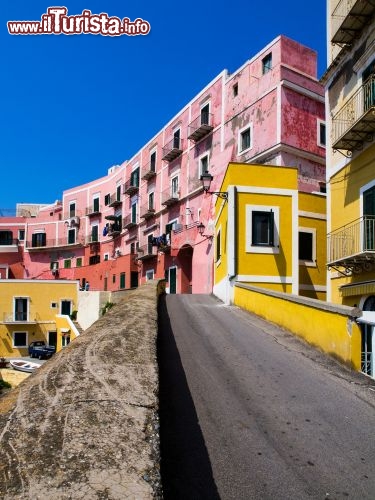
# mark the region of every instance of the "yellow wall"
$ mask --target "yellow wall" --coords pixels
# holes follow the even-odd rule
[[[367,184],[375,180],[375,146],[372,146],[352,161],[337,173],[330,180],[330,196],[331,200],[329,209],[330,211],[331,225],[330,230],[331,232],[347,224],[351,224],[361,216],[360,195],[360,189]],[[365,272],[351,276],[342,276],[336,277],[335,270],[332,270],[333,276],[330,283],[331,289],[331,301],[337,303],[342,303],[347,304],[358,303],[361,297],[353,297],[344,299],[339,291],[339,287],[349,283],[367,281],[375,279],[375,270],[369,272]]]
[[[235,305],[250,311],[268,320],[277,324],[302,338],[312,345],[329,354],[357,371],[361,370],[361,335],[359,326],[353,322],[345,315],[323,309],[326,303],[313,300],[315,307],[298,303],[286,297],[276,297],[265,294],[262,290],[256,291],[235,287]]]
[[[2,280],[0,283],[0,309],[2,316],[0,319],[0,356],[11,357],[28,356],[27,348],[12,348],[12,342],[13,332],[28,332],[27,344],[37,340],[43,340],[48,343],[48,332],[56,331],[58,334],[57,350],[61,344],[60,334],[57,324],[57,320],[56,315],[60,314],[60,306],[61,300],[70,300],[72,303],[72,311],[78,308],[78,281],[58,280],[54,281],[40,280]],[[13,297],[29,297],[29,323],[21,322],[9,324],[4,323],[5,317],[13,317]],[[58,303],[58,308],[51,308],[51,303]],[[64,327],[67,327],[64,322]]]

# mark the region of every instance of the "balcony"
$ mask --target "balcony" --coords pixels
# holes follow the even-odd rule
[[[189,124],[188,129],[188,139],[193,140],[195,143],[211,132],[214,128],[212,124],[213,122],[213,115],[210,113],[202,112],[198,117]]]
[[[147,243],[146,245],[140,246],[137,250],[138,261],[139,260],[145,260],[150,259],[156,257],[158,253],[158,249],[151,243]]]
[[[122,204],[121,197],[119,192],[116,192],[112,194],[111,193],[108,205],[110,207],[116,208]]]
[[[344,267],[347,271],[360,272],[370,270],[375,262],[375,216],[364,216],[328,234],[328,266],[333,268],[338,267]]]
[[[99,239],[98,235],[90,235],[86,237],[85,242],[86,245],[92,245],[99,244]]]
[[[137,226],[137,223],[134,221],[136,220],[132,214],[128,214],[123,220],[123,228],[129,230]]]
[[[375,0],[369,0],[365,1],[361,0],[341,0],[332,13],[332,33],[333,35],[331,41],[334,44],[345,45],[350,44],[359,37],[360,33],[368,22],[370,21],[375,11]]]
[[[124,194],[129,195],[127,196],[132,196],[137,193],[138,193],[139,187],[139,177],[135,178],[132,178],[127,181],[124,186]]]
[[[162,205],[167,206],[167,207],[174,204],[178,202],[180,198],[180,194],[179,190],[171,188],[168,188],[162,192]]]
[[[355,93],[332,119],[332,148],[338,150],[347,150],[349,151],[362,149],[364,142],[372,141],[375,130],[375,75],[372,75]]]
[[[147,181],[155,177],[156,175],[156,166],[155,161],[150,161],[147,165],[142,168],[142,179]]]
[[[30,318],[27,313],[28,312],[16,312],[12,313],[4,313],[3,315],[3,319],[2,324],[24,325],[37,324],[38,322],[38,314],[35,315]]]
[[[42,242],[38,242],[33,245],[31,241],[27,241],[25,249],[31,252],[35,252],[48,250],[48,251],[54,248],[67,248],[83,246],[85,242],[83,237],[79,237],[73,242],[69,242],[67,238],[50,239]]]
[[[89,217],[94,216],[100,215],[101,213],[101,207],[99,206],[93,207],[95,206],[90,206],[92,207],[87,207],[85,211],[85,215]]]
[[[10,238],[0,239],[0,253],[11,253],[18,252],[18,246],[20,243],[18,239]]]
[[[162,150],[162,159],[169,162],[173,161],[175,159],[182,154],[183,150],[183,140],[178,137],[175,137],[165,145]]]
[[[146,220],[151,218],[154,217],[155,213],[155,208],[147,203],[148,204],[143,205],[140,210],[140,218],[142,218]]]

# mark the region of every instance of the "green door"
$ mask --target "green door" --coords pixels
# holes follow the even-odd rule
[[[64,315],[70,315],[71,313],[71,301],[67,300],[62,300],[61,303],[61,314]]]
[[[176,267],[172,267],[174,268],[169,268],[169,293],[172,294],[176,294],[176,284],[177,278],[176,271],[177,271]]]

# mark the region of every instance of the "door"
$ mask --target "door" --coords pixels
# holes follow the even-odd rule
[[[370,324],[362,324],[361,327],[361,371],[369,376],[374,377],[374,368],[372,348],[373,342],[373,335],[374,325]]]
[[[61,303],[61,314],[64,315],[70,315],[71,313],[71,301],[69,300],[62,300]]]
[[[53,346],[56,347],[57,347],[57,332],[55,331],[52,331],[48,332],[48,344]]]
[[[131,288],[137,288],[138,286],[138,272],[136,271],[131,271],[131,282],[130,284]]]
[[[172,267],[170,268],[169,269],[169,280],[168,278],[169,286],[169,293],[172,294],[176,294],[177,282],[177,269],[176,267]]]
[[[363,251],[370,251],[375,250],[375,186],[363,192],[363,197],[364,233],[364,246]]]

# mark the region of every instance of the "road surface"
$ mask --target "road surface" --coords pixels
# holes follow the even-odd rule
[[[200,295],[166,295],[159,305],[159,340],[161,443],[163,487],[165,500],[202,499],[245,500],[270,499],[375,499],[375,385],[373,380],[361,374],[353,373],[286,332],[236,307],[226,306],[212,296]]]

